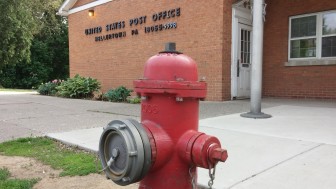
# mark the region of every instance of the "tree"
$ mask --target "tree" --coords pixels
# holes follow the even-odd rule
[[[15,64],[20,62],[24,60],[30,60],[30,48],[33,36],[38,30],[32,10],[32,1],[12,0],[0,0],[0,12],[1,10],[0,19],[0,30],[1,34],[0,47],[0,67],[6,64]]]
[[[5,35],[0,35],[3,41],[0,40],[0,86],[14,88],[27,88],[36,87],[43,82],[49,81],[57,78],[62,80],[68,76],[68,32],[67,19],[56,15],[57,10],[60,6],[63,0],[32,0],[28,1],[16,0],[0,0],[0,10],[5,9],[7,16],[0,15],[0,33],[4,32]],[[12,7],[16,7],[15,12],[11,11]]]
[[[44,64],[50,68],[49,80],[56,79],[65,79],[68,75],[69,66],[68,41],[68,25],[66,17],[61,17],[56,15],[57,9],[61,4],[63,0],[59,0],[55,1],[52,1],[48,4],[44,4],[44,11],[40,20],[39,20],[41,28],[38,34],[34,36],[31,52],[32,62],[39,62]]]
[[[1,33],[0,48],[0,67],[6,64],[14,63],[18,63],[26,59],[26,62],[30,62],[30,49],[34,36],[42,30],[47,30],[50,34],[54,28],[54,24],[61,18],[55,16],[56,11],[60,6],[63,0],[31,0],[27,1],[19,0],[0,0],[0,10],[2,14],[0,14],[0,29]],[[45,21],[52,21],[48,22]]]

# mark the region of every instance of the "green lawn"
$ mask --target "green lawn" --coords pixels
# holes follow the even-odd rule
[[[10,175],[10,172],[5,168],[0,168],[0,188],[3,189],[29,189],[33,188],[33,185],[37,183],[39,179],[9,179]]]
[[[97,173],[101,168],[100,161],[98,164],[97,156],[94,154],[85,152],[81,150],[62,147],[59,143],[47,138],[40,137],[38,138],[24,138],[2,143],[0,145],[0,154],[8,156],[16,156],[31,157],[41,161],[43,163],[50,166],[55,169],[59,169],[63,170],[60,174],[60,176],[73,176],[77,175],[81,176],[90,174],[91,173]]]

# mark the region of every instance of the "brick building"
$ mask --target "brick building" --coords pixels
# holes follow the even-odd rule
[[[254,1],[246,0],[212,0],[208,1],[174,0],[66,0],[59,10],[58,14],[68,16],[69,22],[70,76],[77,74],[96,78],[102,83],[103,91],[123,85],[132,88],[132,81],[142,77],[145,62],[148,58],[162,50],[166,42],[176,42],[178,50],[191,57],[197,62],[199,71],[199,78],[205,77],[208,84],[208,91],[207,100],[214,100],[218,101],[250,97],[250,76],[252,49],[252,18],[250,5]],[[266,0],[266,12],[264,30],[263,78],[262,91],[263,96],[305,98],[319,98],[336,99],[336,0]],[[94,16],[89,16],[90,11]]]

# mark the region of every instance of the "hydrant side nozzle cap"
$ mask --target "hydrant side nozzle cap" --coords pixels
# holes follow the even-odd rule
[[[150,168],[152,164],[151,145],[148,137],[145,130],[143,128],[140,123],[135,120],[129,119],[123,120],[114,120],[110,122],[102,134],[99,143],[99,155],[102,164],[104,168],[105,174],[114,182],[119,185],[123,186],[131,184],[139,181],[146,175]]]
[[[169,42],[165,44],[165,50],[158,53],[169,53],[180,54],[184,54],[178,51],[176,51],[176,43],[174,42]]]

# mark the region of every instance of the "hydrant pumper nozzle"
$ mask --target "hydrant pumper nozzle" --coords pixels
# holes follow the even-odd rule
[[[192,189],[197,181],[196,177],[197,175],[195,167],[202,167],[210,170],[215,167],[218,162],[224,162],[228,156],[226,150],[221,148],[220,142],[217,138],[198,131],[199,100],[206,98],[206,83],[203,81],[198,81],[198,75],[196,63],[189,57],[175,50],[175,44],[167,44],[165,50],[152,57],[146,62],[143,79],[134,80],[135,92],[142,98],[141,107],[141,123],[132,119],[120,120],[115,120],[111,122],[105,127],[100,139],[99,148],[99,155],[107,177],[119,185],[127,185],[140,181],[139,188],[144,189],[152,188],[153,189]],[[211,176],[211,186],[214,178]]]

